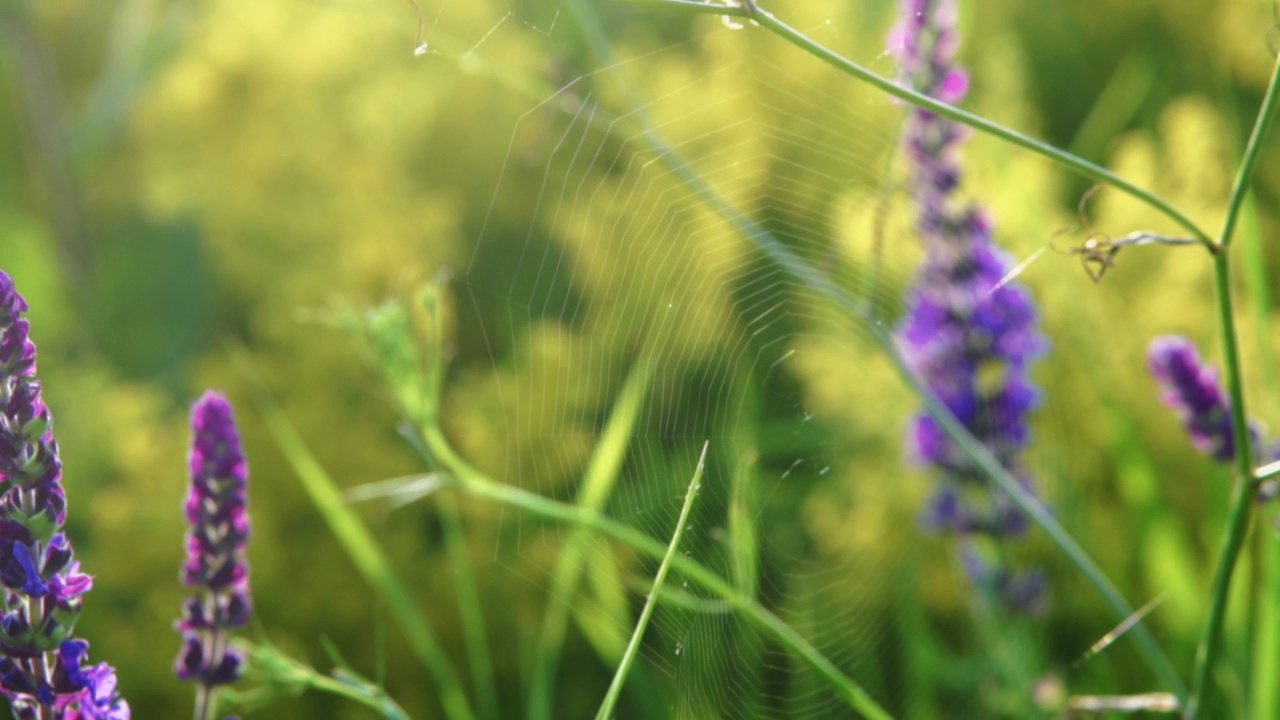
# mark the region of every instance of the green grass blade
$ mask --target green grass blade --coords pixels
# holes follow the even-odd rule
[[[736,373],[734,396],[739,406],[732,414],[738,419],[726,432],[728,442],[723,444],[726,463],[730,469],[729,482],[730,486],[727,521],[730,560],[734,587],[746,598],[759,598],[760,558],[757,519],[760,515],[758,501],[754,493],[759,456],[757,440],[759,429],[756,419],[760,416],[758,393],[750,373]],[[758,717],[764,714],[763,694],[765,667],[743,669],[737,692],[729,699],[732,705],[726,709],[726,714],[743,717]],[[760,634],[751,626],[737,626],[733,636],[733,651],[748,657],[764,657],[766,651]]]
[[[1263,548],[1261,553],[1262,599],[1256,610],[1254,627],[1256,632],[1252,672],[1252,715],[1259,718],[1280,717],[1280,684],[1274,680],[1280,673],[1280,618],[1277,610],[1280,606],[1280,532],[1269,522],[1260,532]]]
[[[729,505],[727,519],[734,583],[740,592],[749,597],[755,597],[758,589],[759,555],[755,521],[757,514],[752,492],[759,453],[755,440],[757,429],[754,423],[741,420],[735,424],[730,433],[727,460],[731,468]],[[735,395],[741,404],[734,416],[743,419],[753,419],[757,417],[755,394],[749,384],[751,379],[745,377],[738,384]]]
[[[342,697],[374,710],[387,720],[411,720],[410,716],[378,685],[364,678],[346,666],[330,644],[325,648],[334,659],[336,666],[333,676],[326,675],[307,665],[285,655],[269,645],[257,644],[244,641],[236,641],[236,646],[245,652],[252,668],[264,675],[268,684],[294,693],[310,689]]]
[[[596,720],[608,720],[613,717],[614,709],[629,670],[633,662],[671,565],[672,557],[676,554],[682,535],[695,500],[699,494],[709,441],[704,446],[693,477],[686,494],[683,506],[666,553],[662,560],[631,638],[618,666],[606,695],[596,716]]]
[[[482,713],[489,718],[499,718],[500,711],[492,661],[485,628],[481,603],[455,497],[451,492],[443,492],[437,501],[443,527],[447,550],[454,572],[454,587],[459,609],[472,677]],[[419,423],[434,422],[438,414],[444,381],[445,361],[444,339],[445,325],[443,294],[446,275],[420,289],[417,300],[426,316],[425,340],[426,358],[420,405],[424,411]]]
[[[433,456],[449,469],[461,490],[470,494],[531,512],[546,518],[568,522],[588,528],[619,541],[654,559],[665,558],[666,548],[647,535],[600,514],[500,483],[486,476],[455,453],[438,427],[430,427],[423,438]],[[772,638],[798,660],[813,671],[853,708],[869,720],[886,720],[892,718],[861,686],[844,674],[826,657],[794,629],[751,598],[742,595],[732,584],[694,560],[677,554],[672,561],[674,567],[693,582],[723,599],[755,627]]]
[[[546,720],[551,718],[554,683],[574,595],[582,574],[586,548],[593,534],[586,527],[575,527],[560,552],[554,573],[548,602],[537,644],[527,712],[529,720]],[[615,485],[657,363],[653,353],[646,349],[630,370],[584,475],[576,504],[587,511],[598,512],[603,508]],[[649,342],[648,347],[654,348],[659,343]]]
[[[412,649],[432,676],[440,693],[441,701],[450,720],[473,720],[475,716],[460,682],[429,621],[421,611],[363,521],[344,503],[335,483],[311,453],[293,425],[266,391],[260,389],[254,396],[255,404],[264,422],[313,503],[348,556],[369,585],[380,595],[401,627]]]
[[[1075,155],[1097,157],[1105,152],[1109,143],[1120,136],[1148,98],[1156,80],[1156,72],[1147,57],[1133,50],[1118,65],[1068,145],[1068,150]]]
[[[410,308],[394,300],[361,313],[345,312],[339,317],[359,350],[382,375],[402,412],[418,425],[432,422],[437,415],[443,375],[443,334],[442,283],[429,283],[419,291],[417,301],[426,317],[415,316]],[[437,494],[437,505],[446,552],[453,570],[452,583],[467,652],[468,664],[481,716],[494,720],[500,716],[494,673],[481,604],[456,497],[450,491]],[[427,352],[424,362],[415,337],[414,319],[420,318]]]
[[[483,615],[483,608],[472,569],[472,565],[456,497],[453,491],[438,492],[436,499],[447,553],[453,573],[452,580],[465,642],[470,671],[480,712],[483,717],[495,719],[500,717],[500,708]]]

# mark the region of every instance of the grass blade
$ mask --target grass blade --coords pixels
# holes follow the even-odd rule
[[[495,679],[483,616],[483,609],[472,569],[472,565],[456,497],[452,489],[437,494],[437,504],[447,553],[453,573],[453,585],[465,642],[470,671],[480,711],[484,717],[497,719],[500,715]]]
[[[332,676],[326,675],[307,665],[285,655],[269,645],[237,641],[235,645],[246,652],[251,667],[265,675],[268,684],[294,692],[299,692],[311,689],[345,698],[376,711],[387,720],[411,720],[409,715],[388,695],[382,687],[364,678],[346,666],[340,657],[333,657],[337,666]],[[250,704],[251,696],[237,695],[241,703]],[[336,652],[327,644],[326,649],[332,656]]]
[[[439,691],[447,717],[451,720],[474,720],[475,715],[449,659],[440,645],[434,630],[361,518],[344,503],[336,484],[315,458],[284,413],[264,389],[258,388],[254,395],[255,404],[261,417],[313,503],[340,544],[366,581],[383,599],[402,629],[412,649],[432,676]],[[247,367],[248,359],[238,358]]]
[[[686,524],[695,500],[700,490],[702,476],[704,471],[709,442],[704,444],[694,475],[686,494],[683,506],[666,553],[662,560],[628,646],[624,652],[605,697],[596,716],[596,720],[608,720],[613,717],[614,709],[629,670],[636,654],[670,567],[672,558],[676,553]]]
[[[600,514],[497,482],[469,464],[454,451],[438,427],[428,427],[423,439],[432,454],[449,469],[461,490],[479,497],[520,508],[546,518],[568,522],[589,528],[621,542],[654,559],[665,558],[666,548],[647,535]],[[753,598],[744,596],[732,584],[694,560],[678,554],[672,559],[673,566],[692,581],[721,598],[754,626],[775,641],[826,682],[839,696],[868,720],[888,720],[892,718],[861,686],[842,672],[825,656],[794,629],[762,606]]]
[[[443,373],[444,318],[442,305],[443,281],[424,285],[416,299],[424,317],[415,315],[403,304],[394,299],[361,314],[349,311],[341,314],[341,320],[358,349],[382,375],[402,412],[414,422],[420,424],[433,422],[438,412]],[[480,596],[476,584],[457,499],[452,492],[439,492],[437,496],[437,506],[446,552],[453,572],[452,583],[467,652],[468,664],[481,716],[493,720],[501,715]],[[414,319],[420,319],[427,353],[425,363],[416,341]]]
[[[560,552],[554,573],[548,603],[538,638],[527,715],[532,720],[548,720],[552,715],[552,697],[561,648],[563,644],[574,594],[581,578],[586,549],[592,534],[586,527],[575,527]],[[586,511],[599,512],[611,494],[630,444],[636,421],[643,405],[657,362],[651,349],[661,344],[651,341],[629,372],[585,473],[576,504]]]

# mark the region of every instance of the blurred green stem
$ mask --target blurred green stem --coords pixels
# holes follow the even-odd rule
[[[1244,400],[1242,376],[1234,317],[1228,248],[1231,241],[1263,142],[1271,124],[1280,89],[1280,58],[1277,58],[1268,88],[1259,112],[1232,190],[1218,243],[1221,251],[1214,258],[1215,280],[1227,383],[1230,397],[1237,470],[1237,478],[1232,507],[1215,571],[1211,594],[1209,614],[1197,652],[1191,692],[1182,715],[1185,720],[1195,720],[1203,702],[1209,677],[1219,653],[1231,580],[1251,523],[1258,482],[1254,476],[1253,459]]]
[[[500,715],[497,693],[480,598],[476,585],[456,497],[452,491],[446,490],[437,494],[437,505],[450,566],[453,571],[453,585],[468,652],[468,660],[480,712],[484,717],[496,720]]]
[[[440,493],[437,500],[447,552],[454,575],[454,588],[467,650],[470,669],[480,711],[486,717],[495,720],[500,717],[498,695],[480,598],[455,495],[447,490]],[[421,415],[413,420],[423,425],[436,422],[444,380],[445,355],[444,350],[444,322],[443,299],[440,293],[441,283],[424,288],[418,298],[428,320],[425,330],[428,353],[425,361],[423,397],[401,402],[406,413],[416,406],[422,409]],[[417,406],[412,404],[414,400],[421,401]]]
[[[404,636],[435,682],[448,720],[474,720],[475,716],[451,662],[426,616],[422,614],[407,586],[399,579],[385,554],[363,521],[348,508],[330,477],[316,459],[287,417],[254,376],[250,375],[256,385],[255,400],[262,419],[335,537],[366,581],[381,596],[404,631]],[[249,360],[237,354],[235,358],[244,369],[249,369]]]
[[[1277,97],[1280,92],[1280,56],[1278,56],[1270,81],[1249,140],[1230,196],[1221,234],[1218,241],[1220,248],[1225,250],[1232,240],[1244,200],[1252,183],[1253,173],[1257,160],[1261,153],[1262,144],[1268,134],[1274,118]],[[1237,433],[1242,430],[1237,426]]]
[[[635,425],[657,365],[655,350],[663,344],[656,338],[664,336],[659,332],[648,341],[639,358],[629,372],[584,474],[576,502],[579,507],[594,512],[601,510],[612,493],[630,444]],[[552,698],[561,650],[566,632],[574,594],[580,580],[591,534],[586,528],[573,528],[559,553],[543,622],[540,628],[529,697],[528,718],[532,720],[549,720],[552,715]]]
[[[628,672],[637,652],[666,578],[673,558],[677,550],[690,513],[701,488],[701,480],[704,472],[709,441],[704,446],[696,467],[693,478],[687,490],[683,506],[666,553],[661,562],[629,643],[624,652],[607,693],[596,716],[596,720],[609,720],[614,717],[614,710]]]
[[[28,126],[33,157],[48,188],[50,218],[57,242],[57,247],[70,287],[77,299],[82,299],[86,291],[93,254],[92,239],[87,226],[84,195],[73,166],[68,132],[63,119],[65,115],[56,69],[46,46],[30,26],[28,5],[16,3],[10,6],[0,5],[0,51],[9,50],[13,56]],[[17,111],[11,107],[9,113]]]
[[[250,666],[267,678],[266,686],[301,690],[312,689],[342,697],[374,710],[387,720],[411,720],[409,715],[386,692],[380,685],[369,681],[341,662],[334,670],[332,676],[326,675],[280,652],[269,644],[252,643],[241,640],[235,644],[248,655]],[[252,705],[250,693],[232,694],[232,700],[242,705]]]
[[[1252,715],[1258,718],[1277,717],[1280,712],[1280,703],[1277,696],[1280,691],[1280,684],[1275,680],[1280,672],[1280,618],[1276,618],[1280,610],[1280,533],[1274,525],[1269,525],[1261,531],[1261,575],[1263,582],[1260,604],[1255,613],[1256,643],[1251,671],[1252,693]]]
[[[951,105],[943,103],[879,75],[832,50],[789,25],[761,6],[754,9],[703,4],[677,0],[629,0],[645,4],[667,6],[700,12],[748,19],[809,54],[847,74],[904,101],[1011,143],[1047,158],[1097,183],[1108,185],[1142,202],[1169,218],[1188,231],[1211,252],[1216,252],[1218,248],[1206,233],[1187,216],[1155,193],[1137,185],[1103,167],[1032,137]]]
[[[427,427],[423,440],[432,456],[448,469],[463,491],[494,501],[518,507],[545,517],[578,524],[614,538],[655,559],[664,558],[666,547],[644,534],[597,513],[499,483],[475,468],[455,452],[438,426]],[[672,559],[673,566],[691,580],[722,598],[754,625],[770,636],[821,677],[853,708],[870,720],[886,720],[892,717],[882,708],[855,682],[846,676],[794,629],[750,598],[743,596],[731,584],[700,564],[677,553]]]
[[[1280,718],[1280,684],[1273,681],[1280,673],[1280,536],[1273,524],[1269,523],[1257,533],[1250,549],[1253,556],[1256,582],[1250,597],[1252,601],[1249,617],[1254,623],[1248,635],[1253,645],[1249,671],[1250,716],[1258,718]],[[1241,204],[1238,231],[1244,283],[1251,308],[1251,322],[1266,407],[1254,412],[1274,416],[1280,397],[1280,370],[1271,340],[1272,296],[1266,263],[1266,253],[1260,229],[1256,196],[1247,194]],[[1239,127],[1236,99],[1227,82],[1230,72],[1224,69],[1219,76],[1222,81],[1222,113],[1232,129]],[[1280,471],[1280,462],[1255,468],[1253,474],[1256,482],[1261,483]],[[1243,157],[1246,141],[1233,133],[1233,150]]]
[[[857,318],[892,363],[896,371],[948,436],[993,484],[1010,497],[1021,511],[1034,521],[1078,569],[1112,609],[1118,621],[1130,617],[1134,611],[1096,563],[1044,505],[1018,482],[948,409],[906,363],[889,328],[866,312],[866,308],[824,273],[815,268],[761,226],[722,197],[652,130],[652,123],[645,122],[643,106],[633,89],[624,84],[624,94],[642,130],[637,136],[690,192],[746,237],[764,257],[800,283],[835,302],[853,318]],[[1181,677],[1144,624],[1139,624],[1129,633],[1141,655],[1166,688],[1182,699],[1188,694]],[[608,39],[588,3],[581,0],[566,0],[565,10],[576,19],[603,65],[613,66]],[[894,94],[909,100],[916,96],[933,106],[940,104],[863,70],[889,86]],[[951,118],[957,109],[941,104]]]

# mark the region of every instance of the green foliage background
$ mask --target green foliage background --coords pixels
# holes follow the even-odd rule
[[[187,405],[206,386],[224,387],[238,404],[251,464],[256,629],[288,652],[326,667],[319,639],[330,637],[354,665],[371,673],[377,658],[371,630],[384,615],[311,506],[249,404],[249,382],[230,358],[243,349],[326,467],[346,488],[423,469],[398,436],[389,396],[331,320],[333,309],[405,296],[444,267],[463,272],[457,316],[443,422],[460,452],[494,476],[569,498],[646,326],[618,318],[648,318],[671,287],[688,313],[665,329],[659,397],[697,414],[696,372],[744,340],[733,288],[706,278],[742,257],[743,242],[667,175],[652,178],[679,203],[684,234],[666,238],[653,207],[625,202],[570,218],[538,207],[547,159],[574,106],[589,94],[620,115],[624,101],[610,77],[626,72],[647,98],[674,97],[651,111],[696,167],[730,145],[741,166],[712,185],[772,228],[800,224],[814,243],[847,260],[849,284],[865,280],[872,219],[901,174],[889,160],[903,109],[758,31],[731,32],[709,17],[609,2],[597,4],[623,65],[602,71],[573,23],[550,0],[450,2],[430,38],[439,55],[412,56],[415,15],[398,0],[0,2],[0,262],[29,300],[42,377],[65,459],[70,531],[85,569],[98,577],[80,626],[96,658],[115,663],[137,718],[185,717],[191,691],[171,678],[179,587]],[[1022,275],[1039,299],[1054,349],[1036,372],[1047,393],[1031,460],[1046,498],[1136,604],[1167,591],[1152,624],[1180,666],[1189,669],[1227,496],[1227,476],[1192,450],[1145,375],[1144,346],[1156,333],[1189,333],[1215,358],[1210,267],[1194,250],[1127,250],[1102,283],[1091,284],[1072,258],[1046,253]],[[773,543],[797,543],[856,576],[819,588],[791,587],[780,603],[826,592],[870,619],[834,625],[821,643],[864,657],[851,674],[905,717],[937,717],[972,690],[982,641],[946,540],[919,535],[914,520],[930,479],[901,461],[901,427],[916,403],[869,344],[830,332],[836,321],[820,319],[790,327],[798,352],[783,377],[756,384],[735,376],[762,486],[773,487],[795,457],[823,457],[789,475],[764,515]],[[969,108],[1106,164],[1214,227],[1271,64],[1266,29],[1276,21],[1265,1],[965,1],[962,59],[973,71]],[[501,508],[463,501],[507,714],[516,718],[556,545],[503,556]],[[979,136],[968,146],[966,191],[992,207],[1002,243],[1024,258],[1072,223],[1084,183],[1025,153]],[[456,605],[434,505],[422,502],[392,514],[366,509],[380,538],[463,667]],[[1053,611],[1031,633],[1059,671],[1115,623],[1036,533],[1021,552],[1054,573]],[[795,0],[771,9],[840,51],[891,74],[880,48],[894,10],[890,2]],[[592,712],[612,673],[572,629],[558,685],[566,718]],[[796,102],[828,111],[825,141],[857,158],[841,164],[808,145],[734,125]],[[1280,424],[1268,317],[1241,315],[1252,414]],[[1155,683],[1122,642],[1082,671],[1062,671],[1072,692],[1141,692]],[[917,256],[900,192],[887,227],[881,296],[891,314]],[[420,667],[391,632],[387,688],[415,719],[440,716]],[[574,257],[580,272],[559,288],[530,287],[512,252],[536,217],[535,247]],[[1244,244],[1277,237],[1280,157],[1272,141],[1263,156]],[[1090,205],[1091,226],[1116,236],[1137,228],[1174,231],[1147,209],[1104,191]],[[312,694],[260,711],[263,718],[368,718],[368,711]],[[1227,628],[1232,650],[1219,679],[1229,689],[1248,671],[1251,619],[1244,592]],[[671,448],[652,427],[638,432],[639,454],[670,459],[671,488],[684,487],[692,437]],[[650,272],[662,281],[618,283],[617,267],[641,267],[699,231],[714,239]],[[580,298],[591,311],[576,325],[530,312],[537,296]],[[1274,255],[1257,254],[1241,277],[1270,288],[1280,272]],[[600,243],[608,219],[630,228],[630,242]],[[621,553],[625,574],[644,578],[653,568]],[[556,102],[537,105],[570,80],[590,73]],[[581,382],[544,383],[544,368]],[[589,178],[607,189],[613,181],[601,166]]]

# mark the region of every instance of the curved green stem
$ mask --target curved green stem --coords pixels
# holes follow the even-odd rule
[[[608,720],[614,716],[614,710],[629,670],[639,649],[640,644],[656,604],[692,509],[700,490],[700,483],[704,471],[708,442],[704,446],[692,480],[686,493],[685,500],[666,553],[661,562],[634,630],[617,668],[609,688],[596,716],[596,720]]]
[[[1274,118],[1274,112],[1280,93],[1280,56],[1278,56],[1263,102],[1250,137],[1230,195],[1222,232],[1217,244],[1224,250],[1228,247],[1233,237],[1243,203],[1252,179],[1253,171],[1260,153],[1262,143],[1267,136]]]
[[[563,503],[514,487],[499,483],[472,466],[454,451],[438,426],[425,427],[424,441],[433,457],[450,471],[462,491],[494,501],[517,507],[551,519],[574,523],[589,528],[620,541],[652,558],[659,560],[665,556],[667,548],[647,535],[612,520],[598,513]],[[825,681],[853,708],[870,720],[891,720],[892,716],[875,702],[865,690],[842,672],[824,655],[793,628],[753,600],[740,593],[732,584],[697,562],[677,553],[671,560],[673,567],[699,585],[722,598],[749,622],[778,642]]]
[[[1110,186],[1136,199],[1169,218],[1188,231],[1211,252],[1216,252],[1218,248],[1205,231],[1179,210],[1153,192],[1139,186],[1103,167],[1025,134],[949,104],[943,103],[884,77],[828,48],[780,19],[764,8],[729,7],[676,0],[630,0],[646,4],[663,5],[698,12],[745,18],[769,30],[791,44],[846,74],[871,85],[897,98],[1023,148],[1047,158],[1094,182]]]
[[[1214,259],[1216,291],[1236,454],[1237,477],[1234,497],[1214,575],[1207,620],[1197,652],[1190,694],[1183,713],[1184,720],[1195,720],[1203,703],[1209,678],[1222,642],[1222,634],[1231,581],[1251,524],[1255,498],[1259,485],[1254,475],[1253,458],[1244,399],[1242,375],[1232,301],[1229,257],[1225,250],[1229,247],[1263,142],[1270,127],[1280,92],[1280,58],[1278,58],[1232,190],[1218,243],[1221,252]]]
[[[266,683],[268,687],[303,690],[311,689],[345,698],[377,712],[386,720],[412,720],[407,712],[379,685],[366,679],[344,665],[335,668],[331,677],[282,653],[268,643],[259,644],[240,640],[235,644],[249,656],[250,662],[258,671],[267,677]],[[239,699],[240,704],[253,705],[246,695],[232,695],[233,700]]]

